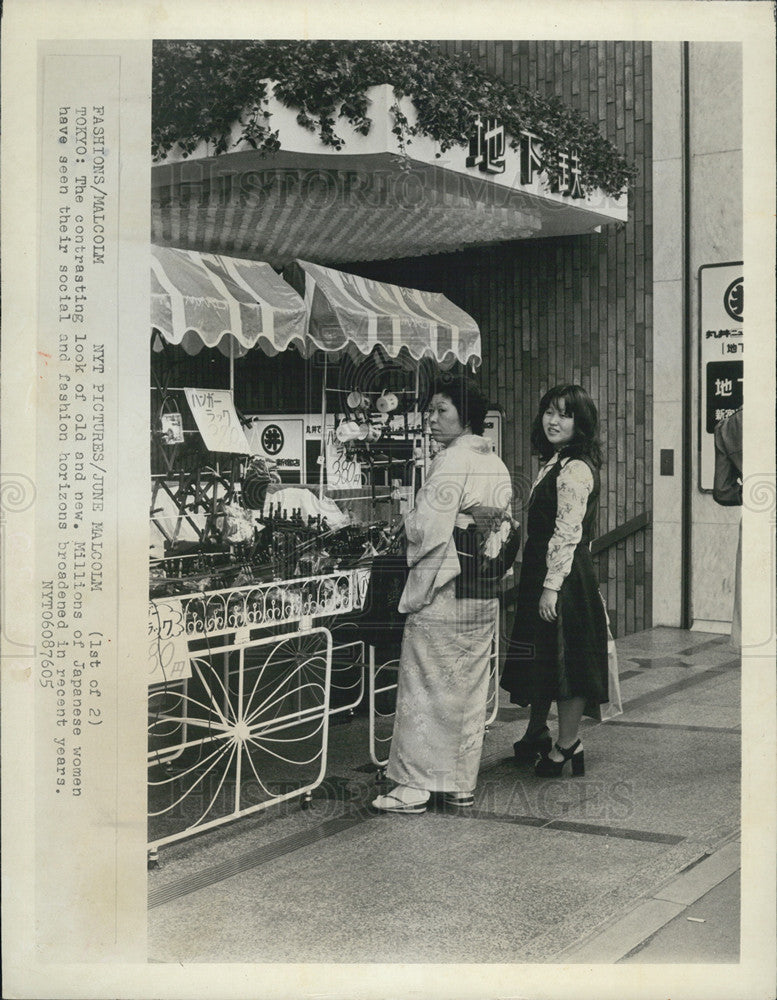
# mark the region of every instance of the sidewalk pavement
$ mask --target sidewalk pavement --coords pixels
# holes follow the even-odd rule
[[[620,961],[624,963],[657,963],[666,964],[686,961],[685,956],[692,955],[696,962],[711,963],[737,963],[739,958],[740,873],[738,868],[708,892],[701,896],[676,917],[663,926],[650,938],[642,942]]]
[[[542,780],[512,758],[512,743],[524,730],[527,712],[505,702],[486,736],[475,809],[455,811],[437,802],[422,816],[375,815],[368,805],[379,789],[369,757],[367,719],[361,715],[330,729],[329,769],[309,811],[289,802],[160,850],[162,867],[149,877],[149,959],[160,962],[440,962],[574,963],[737,961],[738,909],[740,738],[739,659],[725,637],[659,627],[618,641],[624,715],[600,725],[587,720],[581,733],[586,749],[586,776]]]
[[[738,838],[729,842],[657,890],[649,898],[637,903],[634,909],[594,932],[589,938],[570,947],[555,957],[559,962],[612,963],[673,963],[684,962],[735,963],[739,962],[740,868],[740,843]]]

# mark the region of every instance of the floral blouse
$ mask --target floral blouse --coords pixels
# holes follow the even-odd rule
[[[582,523],[586,512],[588,499],[594,485],[593,475],[588,465],[579,459],[564,459],[557,480],[557,514],[554,532],[548,544],[546,560],[547,572],[543,586],[547,589],[558,591],[571,568],[575,549],[582,537]],[[532,492],[559,460],[555,454],[541,469],[532,487]]]

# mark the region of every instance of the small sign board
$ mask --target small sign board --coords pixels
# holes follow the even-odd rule
[[[235,409],[232,393],[228,390],[185,388],[186,398],[206,448],[212,452],[225,452],[250,455],[251,451],[246,436]]]
[[[722,264],[703,265],[699,270],[699,408],[698,420],[699,434],[699,489],[703,492],[711,492],[714,479],[714,431],[716,424],[743,405],[744,340],[744,278],[742,261]]]
[[[325,427],[325,445],[326,479],[328,488],[337,489],[361,487],[363,483],[361,464],[349,453],[344,444],[340,442],[336,436],[334,419],[328,417]]]
[[[170,684],[188,679],[192,673],[186,636],[180,602],[168,602],[158,599],[151,604],[149,616],[147,681],[148,685],[165,683]]]
[[[161,416],[161,426],[164,444],[170,445],[183,443],[184,437],[181,413],[166,413]]]
[[[304,431],[305,420],[303,416],[282,416],[278,417],[270,416],[255,416],[250,418],[251,424],[246,430],[246,435],[252,454],[260,456],[273,462],[283,481],[290,483],[306,482]]]
[[[498,410],[489,410],[486,415],[484,423],[484,431],[483,436],[490,441],[493,450],[500,458],[502,454],[502,413]]]

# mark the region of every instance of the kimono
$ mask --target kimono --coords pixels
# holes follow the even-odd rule
[[[400,784],[436,792],[471,792],[475,788],[482,750],[491,655],[498,607],[498,599],[455,598],[455,580],[461,569],[453,537],[454,525],[465,528],[474,520],[464,512],[479,505],[506,509],[513,495],[507,466],[492,452],[489,442],[477,435],[463,434],[435,457],[414,508],[405,518],[409,572],[398,610],[407,614],[400,657],[396,713],[387,777]]]

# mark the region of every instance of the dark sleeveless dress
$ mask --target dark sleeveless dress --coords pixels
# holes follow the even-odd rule
[[[583,697],[586,701],[584,714],[600,719],[599,705],[608,701],[607,629],[605,612],[589,550],[600,490],[599,471],[588,461],[581,459],[591,468],[594,485],[587,502],[581,540],[576,546],[571,568],[559,591],[556,622],[544,622],[539,615],[538,605],[547,571],[546,557],[549,542],[554,532],[557,512],[557,480],[562,467],[561,461],[543,477],[530,497],[527,520],[527,537],[521,568],[513,633],[508,647],[501,686],[509,692],[511,701],[523,706],[541,701]]]

